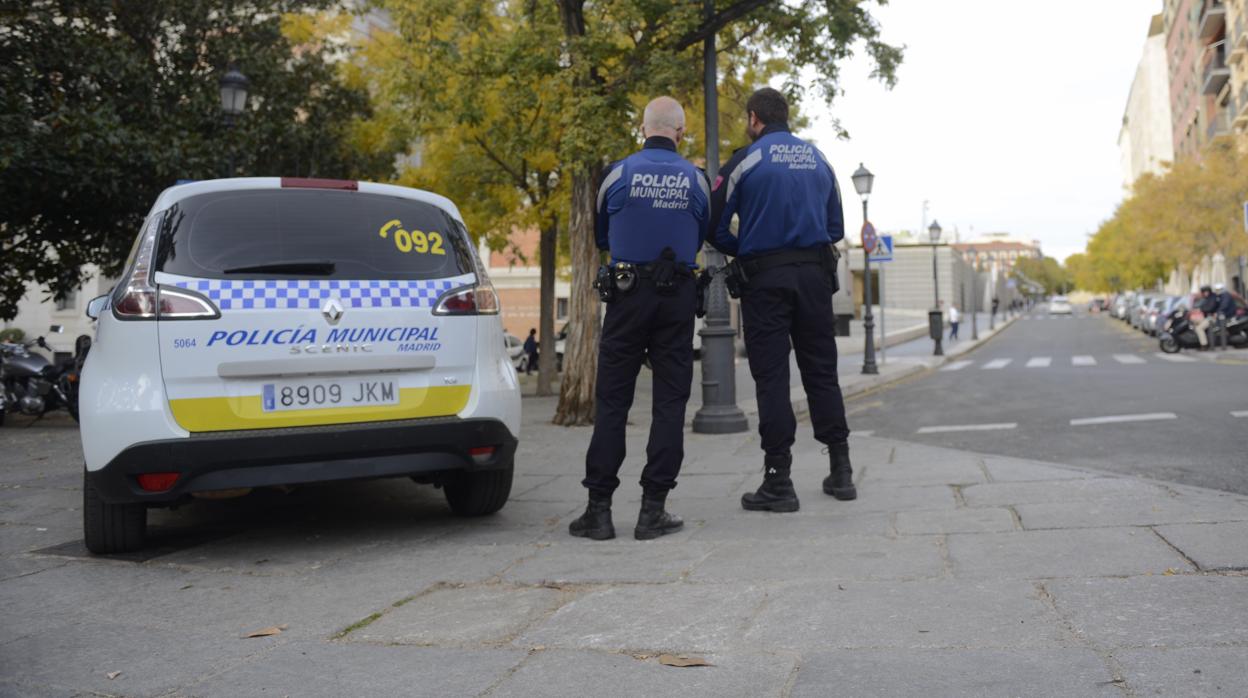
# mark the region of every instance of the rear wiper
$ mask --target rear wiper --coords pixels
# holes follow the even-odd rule
[[[222,270],[225,274],[258,273],[269,273],[299,275],[306,275],[327,276],[334,273],[336,266],[334,262],[328,261],[281,261],[245,266],[235,267]]]

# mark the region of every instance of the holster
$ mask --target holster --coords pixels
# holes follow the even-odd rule
[[[593,288],[597,291],[601,301],[605,303],[610,303],[614,301],[616,297],[616,292],[614,274],[611,265],[600,265],[597,271],[593,284]]]
[[[738,299],[742,297],[748,287],[749,278],[741,261],[736,258],[724,267],[723,272],[725,275],[725,285],[731,298]]]
[[[833,295],[839,290],[839,278],[838,269],[840,257],[840,253],[834,244],[829,244],[823,250],[823,266],[825,271],[828,275],[831,282]]]
[[[713,280],[714,274],[713,270],[707,269],[698,274],[696,278],[696,304],[695,311],[696,317],[701,318],[705,316],[707,312],[708,289]]]
[[[662,252],[659,258],[647,266],[645,270],[653,282],[657,293],[662,296],[670,296],[675,294],[676,288],[677,263],[675,253],[671,248],[667,247]]]

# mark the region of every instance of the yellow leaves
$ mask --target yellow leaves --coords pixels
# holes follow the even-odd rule
[[[345,13],[335,12],[295,12],[283,15],[281,19],[281,33],[294,46],[317,44],[327,41],[347,42],[351,25],[351,17]]]

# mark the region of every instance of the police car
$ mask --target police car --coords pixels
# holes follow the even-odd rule
[[[510,492],[520,418],[517,375],[502,343],[498,299],[455,205],[441,196],[405,187],[352,181],[275,178],[243,178],[182,184],[163,191],[149,213],[114,292],[91,301],[87,314],[98,319],[97,338],[84,367],[80,397],[82,445],[85,457],[84,530],[87,548],[96,553],[128,552],[144,545],[147,508],[177,504],[194,495],[248,492],[249,488],[351,479],[405,476],[442,487],[453,512],[469,516],[493,513],[504,505]]]

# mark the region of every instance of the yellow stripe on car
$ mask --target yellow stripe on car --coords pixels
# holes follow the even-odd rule
[[[400,388],[399,404],[355,407],[340,407],[264,412],[261,395],[175,399],[168,401],[174,418],[181,427],[191,432],[202,432],[324,425],[421,418],[454,415],[466,407],[472,386],[436,386],[425,388]]]

